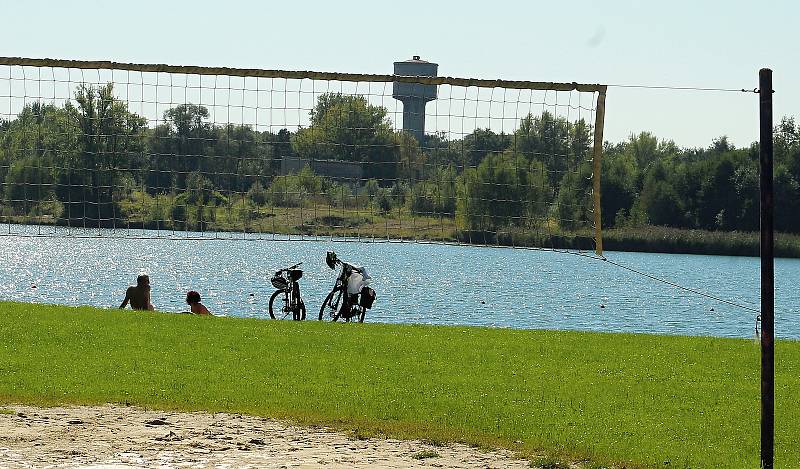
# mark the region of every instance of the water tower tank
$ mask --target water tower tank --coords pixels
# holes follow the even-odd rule
[[[413,134],[421,144],[424,136],[425,122],[425,106],[427,102],[437,98],[437,86],[417,83],[411,83],[393,82],[393,97],[403,102],[403,129]],[[410,60],[394,62],[394,75],[403,76],[425,76],[436,77],[438,72],[438,64],[421,60],[419,56],[415,56]]]

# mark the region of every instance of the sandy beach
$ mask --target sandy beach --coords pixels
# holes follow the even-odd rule
[[[380,467],[415,468],[427,467],[448,468],[529,468],[529,461],[516,459],[510,451],[485,452],[463,445],[436,446],[425,442],[374,438],[355,439],[342,432],[336,432],[317,427],[300,427],[284,422],[242,415],[151,411],[126,406],[70,407],[42,408],[7,404],[0,415],[0,468],[85,468],[102,469],[165,468],[357,468]]]

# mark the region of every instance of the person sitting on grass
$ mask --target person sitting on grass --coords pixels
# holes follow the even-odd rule
[[[151,302],[151,290],[149,276],[142,274],[137,277],[137,285],[128,287],[125,298],[119,308],[123,309],[130,303],[131,308],[135,310],[148,310],[153,311],[154,307]]]
[[[195,314],[204,315],[211,315],[210,311],[201,303],[201,298],[199,293],[195,291],[190,291],[187,293],[186,300],[187,304],[190,305],[191,313]]]

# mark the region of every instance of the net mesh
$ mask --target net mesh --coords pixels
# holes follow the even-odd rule
[[[191,237],[259,239],[336,239],[425,241],[558,248],[596,249],[599,238],[596,182],[602,126],[602,102],[606,88],[596,85],[490,81],[453,78],[220,69],[2,58],[0,68],[0,233],[66,236]]]

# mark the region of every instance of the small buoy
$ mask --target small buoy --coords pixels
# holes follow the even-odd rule
[[[254,296],[254,293],[250,293],[249,296],[252,297]]]
[[[32,284],[31,287],[32,289],[36,289],[37,287],[37,285],[36,284]]]
[[[485,304],[485,301],[483,300],[481,300],[481,304]]]
[[[606,307],[605,306],[604,304],[600,304],[600,307],[601,309]]]
[[[715,311],[713,307],[711,308],[710,309],[711,312]]]

